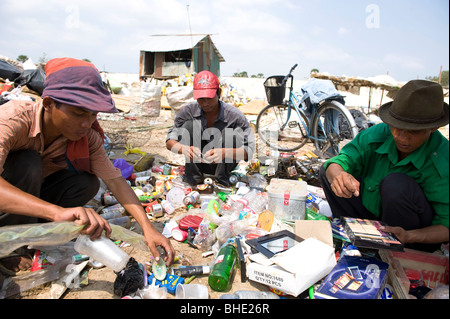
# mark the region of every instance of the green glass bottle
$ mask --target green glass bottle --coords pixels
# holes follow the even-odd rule
[[[231,285],[231,280],[234,270],[236,266],[237,256],[238,255],[236,247],[232,243],[228,243],[228,244],[222,247],[219,252],[216,259],[215,263],[211,272],[208,279],[208,283],[211,288],[216,291],[222,292],[228,290]]]

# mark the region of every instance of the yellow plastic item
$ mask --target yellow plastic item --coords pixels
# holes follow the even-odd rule
[[[274,216],[272,212],[268,210],[264,210],[266,211],[261,212],[258,218],[259,227],[267,231],[269,231],[271,230],[274,219]]]
[[[308,151],[305,155],[309,158],[318,158],[318,156],[311,151]]]
[[[142,151],[138,148],[132,148],[132,145],[130,144],[129,143],[126,147],[127,150],[123,153],[126,155],[130,154],[131,153],[140,154],[144,156],[147,154],[146,152]]]

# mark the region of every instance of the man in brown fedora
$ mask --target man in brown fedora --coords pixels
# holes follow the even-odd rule
[[[386,230],[395,234],[408,247],[423,250],[434,250],[449,239],[449,142],[437,129],[449,123],[449,105],[443,101],[443,89],[438,83],[421,80],[412,80],[402,87],[393,101],[379,107],[379,115],[383,122],[359,133],[355,139],[342,148],[340,154],[327,161],[321,169],[321,182],[334,217],[338,218],[342,216],[380,220],[386,224]]]

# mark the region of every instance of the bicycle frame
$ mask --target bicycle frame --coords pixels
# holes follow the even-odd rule
[[[306,136],[301,129],[301,132],[304,138],[308,138],[321,141],[325,141],[325,139],[321,139],[312,135],[310,131],[309,125],[313,120],[316,115],[317,117],[317,111],[318,107],[314,106],[314,113],[311,113],[310,117],[308,118],[303,110],[305,106],[303,101],[301,104],[299,97],[293,92],[293,76],[289,75],[291,82],[289,89],[289,100],[287,101],[288,111],[286,121],[281,127],[282,131],[289,122],[291,114],[291,109],[294,108],[301,122],[301,124],[305,130]],[[304,122],[303,119],[302,114],[309,119],[309,124]],[[323,126],[320,124],[321,128]]]

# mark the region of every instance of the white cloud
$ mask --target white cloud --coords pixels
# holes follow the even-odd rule
[[[325,62],[330,63],[339,62],[344,63],[351,62],[353,58],[351,54],[348,53],[341,48],[336,47],[324,42],[320,43],[320,42],[307,47],[303,53],[303,54],[307,59],[314,60],[318,62]]]
[[[418,58],[413,57],[409,56],[403,56],[396,54],[388,54],[384,56],[383,61],[386,63],[395,65],[399,65],[403,68],[413,70],[420,70],[424,69],[424,65],[420,62]]]
[[[344,27],[340,27],[337,32],[339,35],[344,35],[349,33],[349,30]]]

